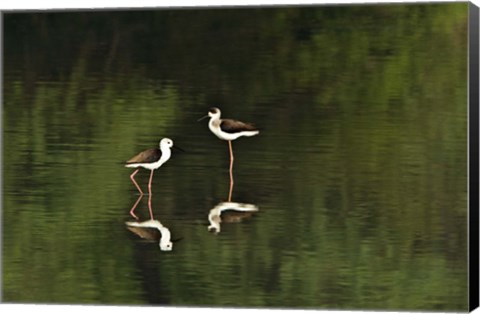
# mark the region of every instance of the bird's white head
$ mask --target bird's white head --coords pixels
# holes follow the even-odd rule
[[[216,108],[217,107],[213,107],[209,109],[208,116],[212,118],[216,118],[216,119],[220,118],[221,113],[220,109]]]
[[[171,241],[165,242],[167,241],[160,241],[159,246],[160,246],[160,250],[165,251],[172,251],[173,247],[173,243]]]
[[[165,147],[166,148],[168,147],[169,148],[173,147],[173,141],[171,139],[167,138],[163,138],[160,142],[160,147],[163,148]]]
[[[164,251],[171,251],[173,248],[173,244],[171,241],[171,234],[168,228],[161,226],[162,227],[158,228],[161,233],[161,238],[159,244],[161,250]]]

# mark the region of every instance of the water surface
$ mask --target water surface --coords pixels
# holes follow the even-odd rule
[[[4,16],[2,277],[4,302],[191,306],[195,305],[335,309],[376,309],[461,311],[467,309],[467,11],[468,3],[441,4],[266,8],[236,9],[9,13]],[[173,251],[161,251],[157,240],[148,240],[129,230],[125,223],[134,219],[128,214],[139,195],[122,163],[144,148],[156,147],[162,137],[169,137],[186,152],[174,152],[170,161],[155,172],[151,200],[152,216],[172,233]],[[232,202],[247,204],[257,211],[223,211],[220,232],[208,232],[210,211],[229,198],[228,145],[209,132],[206,120],[197,122],[213,105],[221,108],[224,117],[253,122],[262,130],[258,136],[236,140]],[[143,196],[135,210],[141,221],[150,219],[148,198]],[[149,171],[141,170],[135,178],[146,192]]]

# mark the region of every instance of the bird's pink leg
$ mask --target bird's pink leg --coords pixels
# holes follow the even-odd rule
[[[228,141],[229,145],[230,157],[230,189],[228,202],[229,201],[230,203],[232,194],[234,182],[233,177],[233,163],[234,159],[232,145],[231,141]]]
[[[130,176],[130,178],[137,188],[140,193],[140,195],[143,195],[144,194],[140,187],[135,180],[134,177],[138,172],[141,169],[139,168],[135,170]]]
[[[231,200],[233,189],[233,181],[230,182],[230,186],[229,193],[228,202],[231,202]]]
[[[138,216],[135,215],[134,212],[135,209],[143,196],[143,194],[140,194],[139,198],[137,200],[133,206],[130,211],[130,215],[136,219],[137,220],[139,219]]]

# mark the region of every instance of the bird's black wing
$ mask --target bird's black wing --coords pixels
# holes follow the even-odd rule
[[[244,131],[254,131],[258,130],[253,124],[241,122],[241,121],[229,119],[228,119],[221,121],[220,126],[221,130],[227,133],[234,133]]]
[[[156,148],[151,148],[140,153],[133,157],[125,163],[128,163],[126,164],[139,163],[152,163],[158,161],[161,157],[161,153],[160,149]]]

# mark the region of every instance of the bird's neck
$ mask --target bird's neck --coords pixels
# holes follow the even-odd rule
[[[160,147],[161,152],[162,154],[160,160],[163,163],[167,161],[170,157],[171,156],[171,152],[170,148],[166,147]]]
[[[171,234],[169,229],[164,227],[158,228],[159,232],[160,230],[161,236],[160,243],[164,245],[170,242],[171,240]]]
[[[214,128],[219,126],[220,121],[220,117],[218,116],[214,116],[210,118],[209,125],[210,128]]]

